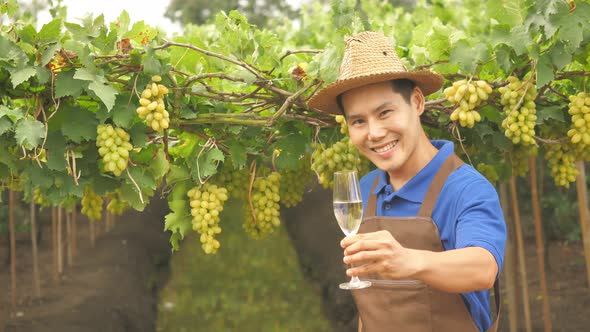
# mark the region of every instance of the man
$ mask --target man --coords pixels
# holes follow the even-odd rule
[[[496,331],[498,322],[491,323],[489,289],[495,286],[498,297],[497,281],[503,261],[506,232],[503,214],[495,188],[472,167],[463,163],[455,154],[452,141],[429,141],[421,125],[420,116],[424,111],[425,96],[440,89],[443,83],[443,77],[430,71],[407,71],[387,38],[376,32],[364,32],[348,39],[338,80],[326,87],[311,99],[309,105],[321,111],[334,114],[343,113],[346,118],[351,142],[378,168],[360,179],[364,208],[364,219],[358,234],[342,240],[341,245],[344,249],[344,263],[352,265],[346,275],[370,279],[373,286],[352,291],[360,316],[359,331],[367,332],[380,331]]]

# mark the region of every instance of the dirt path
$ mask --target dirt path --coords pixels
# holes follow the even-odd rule
[[[141,214],[133,212],[120,217],[114,228],[98,237],[94,248],[90,247],[87,219],[80,220],[78,231],[79,254],[73,266],[65,268],[63,276],[56,282],[51,276],[51,221],[42,219],[43,235],[39,250],[42,279],[42,299],[34,299],[32,295],[30,244],[25,238],[17,243],[17,287],[18,305],[11,318],[6,316],[10,310],[10,295],[5,292],[10,284],[9,279],[9,268],[4,259],[7,255],[5,244],[0,249],[0,283],[2,287],[0,303],[6,324],[5,332],[16,332],[57,331],[61,332],[78,331],[98,332],[113,331],[154,331],[157,306],[157,288],[167,275],[167,263],[170,252],[167,234],[163,232],[163,222],[166,210],[162,201],[154,202]]]

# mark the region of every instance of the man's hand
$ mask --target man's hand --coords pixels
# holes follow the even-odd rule
[[[345,238],[341,241],[341,245],[344,249],[343,263],[357,265],[347,270],[347,276],[367,276],[371,274],[376,274],[381,278],[390,280],[413,279],[420,280],[431,286],[444,291],[454,293],[465,293],[477,290],[483,290],[491,288],[497,276],[498,268],[493,255],[486,249],[479,247],[470,247],[438,252],[405,248],[387,231],[381,231],[359,234]]]
[[[413,279],[420,270],[422,262],[419,255],[416,250],[405,248],[392,236],[390,232],[381,230],[376,232],[359,234],[345,238],[341,241],[341,245],[344,249],[344,263],[355,265],[346,271],[348,276],[365,276],[376,273],[382,278],[394,280],[397,279]]]

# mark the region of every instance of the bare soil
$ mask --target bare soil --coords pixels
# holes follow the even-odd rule
[[[51,221],[47,213],[41,215],[42,238],[39,247],[39,260],[42,294],[41,298],[35,298],[32,285],[32,267],[30,234],[19,234],[17,245],[17,306],[12,310],[10,300],[10,269],[6,242],[4,238],[0,250],[0,304],[1,324],[5,323],[5,332],[16,332],[123,331],[155,331],[158,286],[165,280],[167,273],[167,263],[170,251],[167,234],[163,232],[163,222],[166,211],[162,202],[154,202],[141,214],[134,212],[119,217],[114,227],[107,232],[101,222],[94,223],[103,230],[96,239],[95,246],[91,248],[87,218],[81,216],[78,221],[78,241],[79,251],[72,266],[66,266],[62,275],[55,281],[52,271]]]

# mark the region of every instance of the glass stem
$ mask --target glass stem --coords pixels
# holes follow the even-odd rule
[[[350,282],[348,283],[352,285],[360,283],[360,279],[356,276],[352,276]]]

